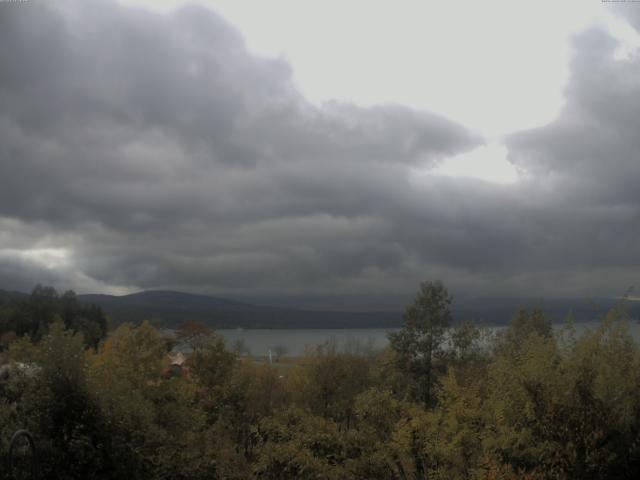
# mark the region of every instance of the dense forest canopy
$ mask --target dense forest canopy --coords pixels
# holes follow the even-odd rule
[[[183,365],[170,352],[175,345],[148,322],[136,325],[126,323],[109,332],[99,308],[78,305],[72,292],[59,295],[51,288],[37,287],[29,298],[5,301],[1,308],[4,362],[0,377],[0,453],[6,461],[12,432],[23,428],[32,433],[37,445],[41,478],[224,479],[561,479],[637,478],[640,470],[640,349],[632,338],[622,304],[602,317],[599,326],[578,336],[570,321],[555,330],[542,310],[517,311],[509,327],[499,332],[484,330],[469,322],[452,323],[449,292],[440,282],[424,282],[406,311],[404,328],[390,338],[389,347],[378,353],[353,344],[342,350],[330,342],[308,350],[304,356],[270,364],[233,353],[213,330],[196,322],[185,322],[177,333],[177,340],[188,343],[192,352]]]
[[[99,342],[107,334],[107,319],[101,308],[94,305],[81,303],[73,291],[69,291],[59,294],[54,288],[37,285],[29,296],[16,295],[0,298],[0,348],[5,348],[15,339],[27,335],[32,342],[37,342],[48,333],[50,326],[57,321],[61,321],[65,328],[75,333],[81,333],[85,343],[89,346],[97,347]]]

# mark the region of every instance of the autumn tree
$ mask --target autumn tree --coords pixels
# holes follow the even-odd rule
[[[109,478],[199,479],[214,478],[215,466],[212,461],[213,453],[209,450],[210,446],[205,413],[197,404],[197,386],[190,377],[163,379],[161,375],[162,366],[166,363],[166,342],[148,321],[138,326],[124,323],[116,329],[91,358],[90,371],[90,386],[103,415],[108,420],[109,432],[105,445],[111,459]]]
[[[502,337],[498,339],[498,348],[505,349],[515,352],[519,350],[530,335],[535,335],[544,338],[550,338],[553,332],[551,322],[542,309],[538,308],[534,308],[530,310],[524,309],[520,309],[512,319],[507,329],[503,332]]]
[[[180,343],[188,346],[195,352],[206,346],[214,335],[213,329],[200,322],[192,320],[185,320],[176,331],[176,340]]]
[[[292,380],[298,402],[308,406],[313,413],[324,418],[329,418],[348,427],[352,423],[355,397],[368,388],[368,377],[370,362],[366,357],[338,351],[336,342],[331,340],[308,351],[302,361],[303,365]]]

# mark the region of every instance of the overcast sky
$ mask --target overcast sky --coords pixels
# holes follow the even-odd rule
[[[0,4],[0,288],[29,291],[36,282],[83,292],[125,293],[145,289],[173,289],[222,295],[307,295],[383,299],[414,293],[420,280],[441,279],[457,296],[615,296],[640,283],[640,30],[640,2],[616,3],[597,0],[445,2],[403,1],[202,1],[197,4],[175,1],[32,1]]]

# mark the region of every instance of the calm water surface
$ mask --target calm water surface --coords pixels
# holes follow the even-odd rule
[[[225,338],[228,348],[233,348],[234,343],[239,340],[243,341],[251,354],[256,356],[267,355],[269,350],[273,350],[278,347],[285,347],[288,355],[301,355],[307,347],[313,347],[329,341],[335,341],[339,349],[354,347],[382,349],[388,344],[387,333],[399,329],[381,329],[373,328],[371,329],[222,329],[216,331]]]
[[[279,347],[285,347],[287,355],[299,355],[305,352],[305,348],[322,344],[328,341],[335,341],[340,349],[349,348],[372,349],[376,350],[384,348],[388,343],[387,333],[399,330],[392,328],[386,329],[372,328],[370,329],[222,329],[216,331],[225,338],[228,348],[233,348],[234,343],[239,340],[244,342],[252,355],[258,356],[267,355],[270,349],[273,350]],[[595,321],[576,324],[576,335],[588,329],[593,329],[600,324]],[[640,325],[636,322],[630,322],[629,327],[632,335],[636,341],[640,341]],[[498,331],[505,327],[486,327],[491,330]],[[562,324],[554,325],[555,330],[561,328]]]

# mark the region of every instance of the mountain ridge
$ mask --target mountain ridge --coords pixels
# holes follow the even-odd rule
[[[216,328],[391,328],[402,326],[402,309],[360,311],[336,310],[334,305],[325,309],[311,309],[289,305],[284,306],[256,304],[246,300],[238,300],[209,295],[167,290],[145,290],[125,295],[93,294],[81,294],[77,296],[81,302],[95,304],[102,308],[115,325],[125,322],[138,323],[146,319],[163,326],[175,327],[185,320],[196,320]],[[540,299],[536,298],[481,297],[454,300],[452,310],[455,321],[472,320],[485,325],[503,325],[509,322],[519,309],[541,307],[553,322],[560,322],[571,313],[577,322],[594,320],[616,305],[621,300],[612,298],[595,298],[590,301],[577,298]],[[14,291],[0,290],[0,301],[24,298],[29,294]],[[637,318],[640,311],[640,302],[628,301],[627,310],[632,318]]]
[[[388,327],[400,326],[401,321],[399,313],[381,312],[342,312],[315,310],[311,311],[287,307],[259,305],[212,296],[165,290],[151,290],[120,296],[97,294],[89,294],[77,295],[82,302],[94,303],[99,306],[117,323],[127,321],[138,322],[144,319],[153,320],[168,326],[175,326],[184,320],[196,320],[217,328],[345,328]]]

